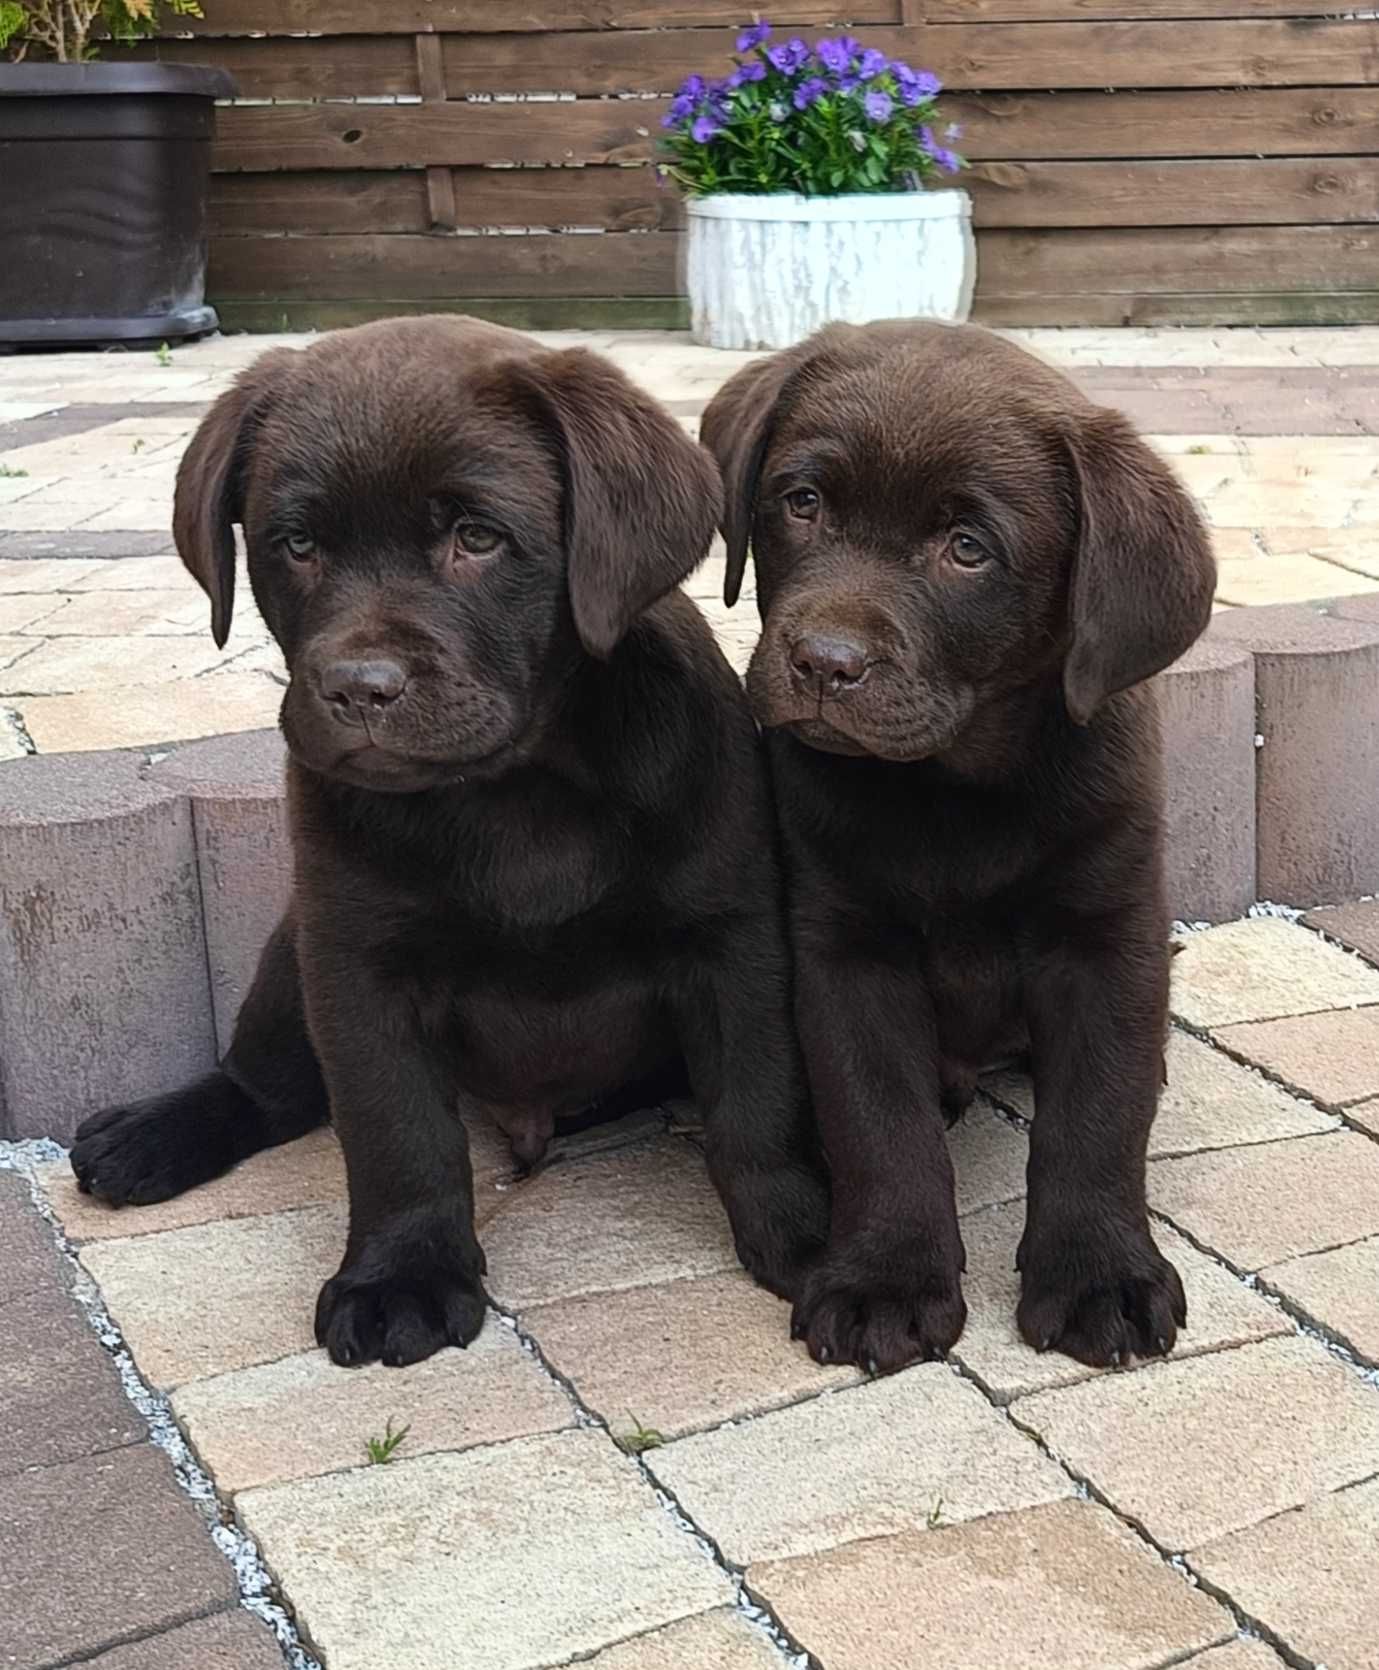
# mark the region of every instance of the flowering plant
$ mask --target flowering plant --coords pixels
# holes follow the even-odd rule
[[[665,115],[661,172],[694,197],[714,193],[797,193],[808,196],[909,191],[930,183],[939,173],[956,173],[965,163],[947,144],[960,134],[951,124],[937,137],[939,79],[845,35],[808,44],[796,37],[770,46],[771,25],[759,21],[740,32],[732,73],[715,81],[692,75],[679,88]]]

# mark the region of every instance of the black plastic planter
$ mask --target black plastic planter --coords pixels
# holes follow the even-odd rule
[[[218,318],[204,300],[209,170],[215,99],[234,95],[233,78],[220,70],[146,63],[0,65],[0,347],[173,340],[213,330]]]

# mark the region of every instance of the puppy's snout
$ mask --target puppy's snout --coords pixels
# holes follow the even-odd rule
[[[320,686],[322,698],[344,716],[357,709],[365,713],[382,711],[398,699],[406,689],[407,677],[403,668],[391,660],[339,660],[328,664],[321,673]]]
[[[863,683],[872,661],[864,645],[854,638],[842,635],[811,633],[797,639],[790,650],[790,664],[800,680],[831,694],[838,694]]]

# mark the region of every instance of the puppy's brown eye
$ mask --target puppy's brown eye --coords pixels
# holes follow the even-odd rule
[[[990,559],[990,554],[980,541],[967,533],[955,533],[950,542],[950,552],[956,564],[961,567],[972,569],[983,567]]]
[[[316,542],[309,534],[293,534],[283,542],[287,553],[295,562],[306,563],[316,560],[317,552]]]
[[[504,543],[502,534],[492,527],[482,523],[463,521],[455,524],[452,534],[452,542],[455,555],[461,557],[480,558],[495,555]]]
[[[821,505],[820,495],[812,489],[797,489],[786,494],[784,501],[791,516],[801,520],[811,521],[817,518]]]

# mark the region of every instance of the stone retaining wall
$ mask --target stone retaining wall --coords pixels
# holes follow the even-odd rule
[[[162,1091],[211,1066],[224,1047],[261,947],[287,896],[290,869],[281,796],[283,748],[276,731],[260,731],[187,744],[161,756],[136,751],[32,757],[0,767],[0,1136],[68,1138],[82,1116],[114,1100]],[[1239,917],[1258,899],[1303,908],[1379,893],[1379,599],[1357,598],[1320,606],[1228,610],[1217,615],[1206,638],[1160,680],[1165,722],[1170,900],[1176,917],[1197,922]]]

